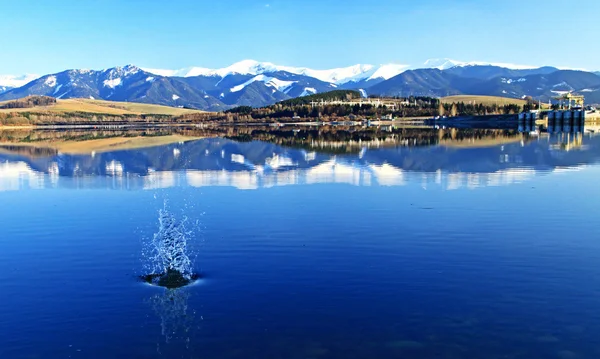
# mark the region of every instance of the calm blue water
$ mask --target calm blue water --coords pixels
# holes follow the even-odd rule
[[[304,149],[291,149],[259,141],[240,143],[223,139],[208,139],[147,149],[80,155],[59,154],[35,157],[3,151],[0,155],[0,358],[535,358],[600,358],[600,188],[600,137],[585,136],[575,145],[554,137],[483,147],[405,147],[373,149],[342,155]],[[158,211],[165,204],[177,215],[198,224],[189,248],[196,257],[194,268],[205,277],[192,287],[169,291],[140,283],[136,278],[144,272],[143,244],[158,230]]]

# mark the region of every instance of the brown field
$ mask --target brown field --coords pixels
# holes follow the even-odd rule
[[[0,113],[31,112],[64,113],[77,112],[118,115],[166,115],[177,116],[195,113],[200,113],[204,111],[177,108],[165,106],[148,104],[124,102],[114,102],[101,100],[83,99],[68,99],[64,100],[57,100],[57,104],[50,106],[43,106],[19,109],[0,109]]]

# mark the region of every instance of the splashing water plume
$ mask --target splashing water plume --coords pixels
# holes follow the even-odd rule
[[[189,284],[199,277],[192,272],[192,263],[187,250],[188,240],[192,235],[192,231],[187,229],[187,217],[180,221],[168,210],[165,202],[164,208],[159,210],[159,230],[154,235],[150,244],[149,252],[147,257],[150,261],[150,273],[142,277],[143,280],[149,283],[169,288],[178,288]]]
[[[175,219],[174,215],[164,209],[159,210],[159,222],[160,228],[153,238],[153,244],[156,250],[156,254],[153,260],[157,265],[160,272],[165,273],[170,270],[179,272],[185,277],[189,279],[191,275],[191,262],[186,253],[187,243],[187,236],[191,233],[185,229],[186,220],[179,222]]]

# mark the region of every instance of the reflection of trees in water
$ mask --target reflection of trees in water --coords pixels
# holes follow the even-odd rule
[[[189,308],[188,303],[190,296],[189,290],[181,289],[165,290],[163,293],[152,296],[148,301],[153,310],[161,321],[161,332],[165,339],[165,343],[170,344],[181,343],[185,343],[185,347],[189,349],[190,342],[196,316],[195,311]],[[160,343],[157,343],[158,349],[160,352]]]
[[[19,155],[28,157],[32,158],[41,157],[47,157],[56,156],[58,153],[58,151],[54,149],[41,147],[37,147],[18,145],[0,145],[0,153],[5,152],[15,155]]]
[[[63,141],[71,141],[75,142],[110,138],[121,137],[155,137],[173,135],[175,134],[193,137],[215,137],[224,132],[214,128],[184,127],[115,127],[113,128],[103,127],[97,128],[39,129],[27,129],[5,130],[0,131],[0,142],[17,143],[29,143]]]
[[[504,143],[508,138],[514,139],[520,136],[523,140],[527,141],[528,134],[520,134],[517,129],[458,129],[454,128],[438,129],[431,127],[357,126],[290,126],[282,127],[260,126],[229,126],[229,127],[206,125],[205,126],[157,127],[74,129],[34,130],[36,129],[0,131],[0,142],[27,144],[20,147],[3,148],[4,152],[32,157],[52,156],[55,151],[49,148],[44,151],[40,151],[49,144],[64,141],[76,142],[119,137],[156,137],[174,135],[202,138],[224,137],[239,142],[262,141],[286,147],[336,154],[359,153],[363,148],[406,147],[415,147],[432,146],[440,144],[466,142],[475,143],[485,140],[489,145],[494,139]],[[40,145],[34,150],[24,148],[36,143]]]
[[[429,127],[408,128],[388,126],[374,127],[338,126],[334,127],[327,126],[323,127],[306,127],[275,129],[250,127],[244,128],[236,128],[234,133],[228,133],[228,138],[238,141],[248,141],[257,140],[274,143],[283,146],[309,149],[333,153],[357,153],[363,148],[395,147],[400,146],[417,147],[437,145],[441,142],[462,142],[467,140],[474,141],[495,139],[502,140],[524,136],[516,130],[508,129],[437,129]]]

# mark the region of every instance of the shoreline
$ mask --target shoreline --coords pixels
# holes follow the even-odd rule
[[[503,125],[517,123],[518,119],[517,115],[488,115],[486,116],[461,116],[436,119],[429,117],[398,118],[391,120],[358,120],[347,117],[326,121],[315,119],[303,119],[299,121],[288,121],[288,118],[268,121],[247,121],[233,122],[222,120],[190,121],[171,121],[151,122],[139,121],[117,122],[84,122],[68,124],[64,123],[53,123],[10,125],[0,125],[0,131],[7,130],[21,130],[34,129],[41,130],[46,129],[50,130],[71,129],[134,129],[180,127],[195,127],[200,128],[209,126],[226,127],[243,127],[266,126],[274,127],[293,126],[354,126],[358,127],[367,126],[371,127],[396,125],[403,126],[409,125],[422,126],[434,126],[439,125],[449,127],[471,125]],[[585,118],[585,124],[599,124],[600,116]]]

